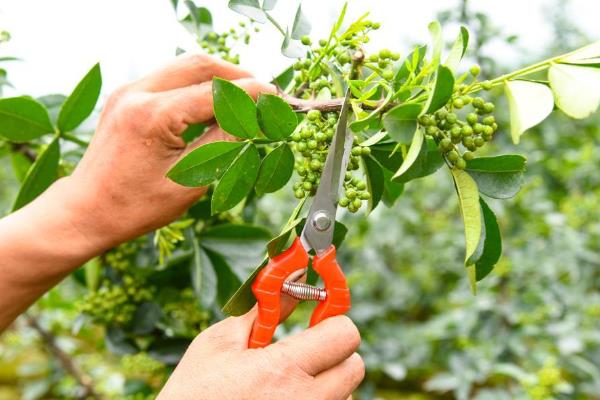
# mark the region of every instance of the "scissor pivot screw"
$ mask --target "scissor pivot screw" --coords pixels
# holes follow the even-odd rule
[[[312,224],[315,229],[319,231],[326,231],[331,225],[331,220],[327,214],[328,213],[322,212],[324,211],[320,211],[316,213],[315,213],[312,220]]]

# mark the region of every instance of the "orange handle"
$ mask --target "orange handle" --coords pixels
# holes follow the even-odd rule
[[[313,268],[322,278],[327,292],[327,296],[325,300],[319,303],[313,312],[310,322],[311,327],[317,324],[328,317],[345,314],[351,307],[351,299],[345,276],[336,259],[336,247],[332,245],[327,251],[320,256],[313,257]]]
[[[257,348],[264,347],[270,344],[276,328],[279,323],[281,307],[280,303],[281,289],[286,278],[292,273],[308,266],[308,255],[299,238],[296,238],[290,248],[272,259],[269,262],[258,274],[252,285],[252,290],[258,302],[258,316],[254,323],[248,344],[249,348]]]

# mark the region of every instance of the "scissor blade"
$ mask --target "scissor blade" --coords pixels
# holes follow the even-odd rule
[[[301,236],[302,243],[306,250],[314,249],[318,254],[330,247],[332,240],[339,192],[342,187],[349,159],[353,138],[352,133],[348,132],[347,126],[350,92],[347,90],[338,122],[336,132],[329,149],[320,181],[303,230]],[[313,222],[314,216],[324,215],[331,223],[325,228],[318,229]]]
[[[331,202],[334,206],[339,198],[339,193],[342,186],[349,159],[353,139],[352,134],[348,131],[347,126],[350,95],[350,91],[348,90],[345,97],[340,114],[336,131],[328,152],[318,188],[315,196],[316,198],[328,196]]]

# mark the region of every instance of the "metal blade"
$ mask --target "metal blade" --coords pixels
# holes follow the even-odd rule
[[[301,237],[304,246],[307,250],[311,248],[319,253],[329,248],[333,237],[333,232],[340,189],[342,188],[352,146],[353,136],[348,130],[348,117],[350,94],[350,90],[347,90],[341,111],[335,135],[330,146],[318,187],[305,224]]]

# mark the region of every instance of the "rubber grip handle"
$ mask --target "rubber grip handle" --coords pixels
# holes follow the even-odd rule
[[[350,291],[347,285],[346,279],[344,274],[336,259],[336,247],[332,245],[326,252],[313,258],[313,269],[322,277],[327,293],[326,299],[318,304],[313,312],[310,322],[311,327],[325,319],[333,316],[345,314],[351,307],[351,302]]]
[[[271,343],[273,335],[279,323],[281,308],[280,300],[281,294],[281,289],[286,278],[292,273],[308,266],[308,255],[299,238],[297,237],[289,249],[271,259],[267,265],[260,271],[252,285],[252,291],[258,302],[258,316],[254,323],[252,331],[249,339],[248,348],[254,348],[265,347]]]

